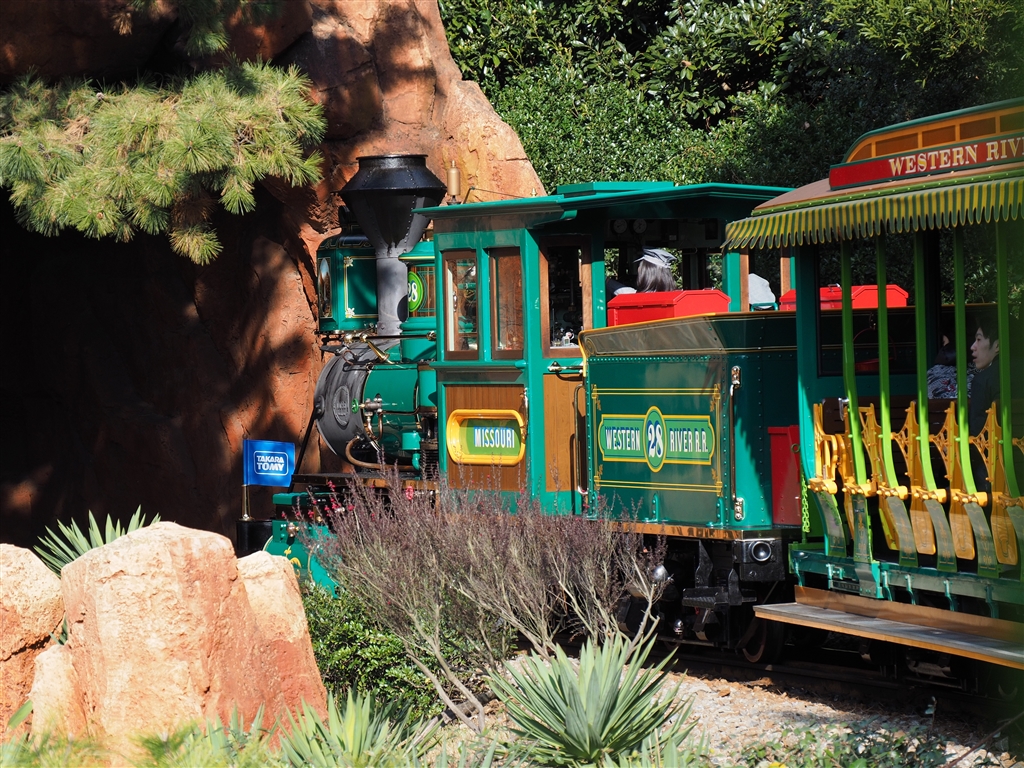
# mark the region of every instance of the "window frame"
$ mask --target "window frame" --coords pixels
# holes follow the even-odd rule
[[[549,256],[551,249],[563,247],[571,247],[579,249],[579,263],[578,276],[580,285],[583,316],[583,330],[592,329],[594,320],[592,289],[593,263],[590,238],[582,236],[568,236],[561,236],[544,238],[538,241],[539,263],[539,286],[541,346],[543,357],[548,358],[581,357],[581,353],[577,350],[571,354],[565,354],[572,347],[556,347],[551,345],[551,308],[549,278],[550,263]]]
[[[442,252],[443,276],[443,306],[445,330],[443,347],[445,359],[456,360],[480,360],[482,351],[481,338],[480,285],[480,260],[476,249],[458,248]],[[456,288],[453,284],[453,269],[456,262],[472,261],[476,269],[476,292],[477,298],[475,324],[475,332],[477,348],[468,350],[454,349],[458,327],[457,307],[452,304]]]
[[[487,250],[490,269],[490,350],[491,358],[497,360],[519,360],[525,357],[525,323],[524,310],[525,304],[523,275],[524,269],[521,249],[517,246],[491,248]],[[502,308],[498,293],[501,273],[497,263],[501,259],[515,259],[519,268],[519,289],[515,298],[518,310],[519,326],[519,344],[518,348],[500,349],[498,336],[500,331],[499,314]]]

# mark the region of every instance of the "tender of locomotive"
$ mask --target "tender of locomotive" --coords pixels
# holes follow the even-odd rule
[[[398,465],[400,483],[427,493],[439,471],[452,487],[527,491],[551,514],[617,514],[624,524],[668,539],[665,569],[672,582],[658,608],[666,640],[742,650],[752,661],[770,658],[789,623],[1024,669],[1024,592],[1020,554],[1024,547],[1024,509],[1017,477],[1024,477],[1022,335],[1010,307],[1010,283],[1024,238],[1024,101],[1016,100],[898,125],[862,136],[827,179],[796,191],[729,185],[678,186],[664,182],[572,184],[544,197],[438,207],[444,187],[417,170],[399,185],[390,180],[342,191],[350,207],[402,197],[399,208],[357,211],[361,225],[325,242],[319,253],[320,329],[330,360],[317,388],[314,417],[325,440],[368,483],[381,483],[380,467]],[[989,232],[998,294],[991,306],[1002,345],[1000,395],[979,435],[967,431],[968,315],[964,291],[964,248],[987,247]],[[607,277],[626,278],[645,247],[668,248],[681,257],[682,291],[610,297]],[[928,401],[926,376],[943,331],[954,334],[960,387],[957,400]],[[781,307],[750,307],[746,267],[754,259],[780,267]],[[284,512],[322,491],[331,477],[296,475],[296,487],[274,498]],[[295,554],[300,548],[287,521],[277,521],[268,549]],[[938,298],[943,264],[954,272],[955,301],[943,307]],[[710,289],[709,259],[721,256],[724,291]],[[990,488],[978,488],[971,473],[973,447],[983,464]],[[831,287],[823,264],[834,253],[841,288]],[[366,169],[396,170],[405,160],[368,159]],[[853,285],[868,257],[875,285]],[[433,221],[433,240],[413,246],[428,219]],[[905,275],[907,291],[889,282],[886,273]]]

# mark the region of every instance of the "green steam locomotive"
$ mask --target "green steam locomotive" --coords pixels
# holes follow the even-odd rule
[[[1024,100],[1013,100],[897,125],[863,135],[822,181],[794,190],[722,184],[678,185],[662,182],[575,184],[542,197],[460,204],[418,156],[365,158],[341,196],[356,217],[318,251],[319,331],[329,360],[317,386],[313,416],[321,437],[346,464],[347,474],[295,475],[290,491],[275,495],[283,519],[240,523],[248,540],[267,529],[269,551],[286,555],[329,583],[303,548],[287,515],[338,482],[385,483],[383,468],[411,492],[430,492],[440,474],[451,487],[529,494],[551,514],[618,515],[625,527],[667,539],[659,628],[668,642],[736,649],[755,662],[775,656],[790,626],[810,627],[903,646],[923,670],[922,653],[1024,669],[1024,500],[1024,378],[1019,298],[1024,272]],[[627,292],[650,254],[675,262],[676,291]],[[967,306],[965,270],[972,254],[984,253],[993,287],[989,304]],[[928,396],[929,371],[946,334],[954,396]],[[968,341],[977,337],[996,361],[972,370]],[[767,277],[772,296],[759,295],[753,269]]]

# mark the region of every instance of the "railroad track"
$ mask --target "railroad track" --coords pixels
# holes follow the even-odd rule
[[[768,664],[750,663],[739,653],[668,641],[657,642],[648,663],[657,663],[673,653],[669,671],[703,679],[723,680],[736,685],[762,688],[783,692],[804,692],[824,698],[838,697],[896,715],[928,716],[930,709],[948,716],[952,713],[981,732],[996,730],[1024,709],[1024,673],[973,661],[967,668],[988,676],[989,690],[985,693],[978,692],[986,681],[951,677],[914,675],[898,666],[899,658],[885,658],[886,664],[872,663],[864,659],[848,638],[830,636],[825,647],[801,647],[786,645],[782,660]],[[1024,717],[1004,729],[1018,755],[1024,751]],[[561,643],[567,653],[573,654],[579,649],[579,643],[563,637]],[[994,679],[1010,689],[999,691],[999,683],[991,684]],[[939,673],[935,665],[925,666]]]
[[[779,662],[768,664],[750,663],[739,654],[708,649],[692,649],[682,645],[676,648],[669,670],[704,679],[721,679],[740,686],[757,687],[783,692],[809,693],[824,698],[838,697],[896,715],[915,715],[923,718],[935,710],[947,717],[952,715],[983,733],[998,730],[1024,709],[1024,675],[1002,668],[986,670],[980,667],[1013,688],[1009,691],[996,689],[981,693],[964,689],[967,682],[955,679],[896,674],[896,667],[881,669],[864,661],[858,653],[827,648],[817,649],[797,649],[787,645],[785,657]],[[1002,729],[1016,754],[1024,753],[1024,718],[1020,718]],[[661,644],[650,660],[655,663],[667,656],[671,649]]]

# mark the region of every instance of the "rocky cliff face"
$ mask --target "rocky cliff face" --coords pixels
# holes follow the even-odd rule
[[[232,535],[240,509],[240,443],[245,437],[300,441],[307,424],[315,382],[322,364],[315,337],[313,255],[319,242],[337,229],[337,212],[333,195],[355,172],[359,155],[399,152],[427,154],[429,167],[440,177],[453,159],[463,174],[463,185],[521,195],[544,192],[513,131],[497,117],[475,84],[462,81],[447,48],[436,0],[287,0],[282,18],[256,29],[230,24],[234,54],[297,65],[309,74],[329,121],[323,184],[313,190],[292,190],[281,184],[265,184],[256,213],[243,217],[221,216],[217,224],[225,250],[211,266],[198,268],[172,253],[163,239],[140,236],[128,244],[89,240],[72,233],[48,239],[21,230],[6,199],[0,205],[4,246],[0,398],[0,539],[25,546],[52,521],[93,512],[127,517],[137,506],[182,524]],[[10,80],[32,67],[49,78],[67,74],[119,77],[180,47],[174,2],[162,0],[147,17],[132,16],[132,35],[119,35],[117,25],[129,8],[126,0],[8,0],[0,5],[0,80]],[[269,494],[254,494],[252,508],[269,511]],[[322,454],[314,449],[302,469],[318,470]]]

